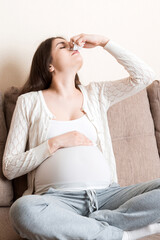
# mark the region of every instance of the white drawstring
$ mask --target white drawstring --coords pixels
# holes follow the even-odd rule
[[[89,205],[89,207],[90,213],[94,211],[94,209],[98,210],[98,204],[97,200],[96,191],[93,189],[94,190],[90,189],[88,190],[86,190],[88,196],[90,200]]]

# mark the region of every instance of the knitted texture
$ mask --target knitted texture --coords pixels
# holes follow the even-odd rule
[[[48,143],[47,134],[50,120],[53,119],[54,115],[46,109],[38,91],[23,94],[18,97],[14,111],[5,147],[3,158],[3,173],[8,179],[12,179],[28,173],[28,188],[23,195],[32,194],[34,191],[34,183],[35,169],[46,159],[51,156]],[[125,69],[129,73],[128,77],[114,81],[91,82],[87,86],[79,85],[79,87],[84,97],[82,109],[86,114],[89,119],[97,129],[98,139],[97,145],[104,155],[110,167],[113,182],[117,182],[117,178],[116,165],[108,123],[106,111],[113,105],[137,93],[145,88],[149,85],[156,79],[156,75],[150,67],[140,59],[132,53],[111,40],[105,45],[104,50],[108,51]]]

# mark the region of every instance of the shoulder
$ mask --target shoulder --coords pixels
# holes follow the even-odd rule
[[[23,94],[22,94],[17,98],[22,98],[26,99],[33,98],[38,96],[38,91],[33,91]]]
[[[88,92],[94,89],[95,87],[95,82],[91,82],[86,85],[84,85],[82,84],[78,85],[82,91],[87,92]]]
[[[15,103],[19,106],[24,107],[27,109],[31,109],[40,101],[37,101],[38,95],[38,91],[31,91],[33,92],[24,93],[26,94],[21,94],[17,99],[17,103]]]
[[[86,85],[80,85],[81,89],[88,95],[92,95],[90,94],[95,95],[96,95],[100,93],[100,88],[102,88],[104,82],[91,82]]]
[[[38,91],[34,91],[30,92],[23,94],[20,95],[17,100],[25,101],[29,102],[37,100],[38,95]]]

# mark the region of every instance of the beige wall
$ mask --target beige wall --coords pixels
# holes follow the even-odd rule
[[[68,39],[73,36],[82,33],[91,33],[104,35],[120,44],[133,52],[151,66],[157,72],[157,79],[160,79],[160,0],[13,0],[0,0],[0,88],[3,93],[8,87],[15,86],[21,86],[26,80],[28,75],[33,54],[40,42],[49,37],[60,35]],[[109,53],[100,47],[92,49],[83,49],[81,53],[84,59],[83,65],[79,72],[80,80],[85,85],[91,81],[116,80],[129,75],[126,71]]]

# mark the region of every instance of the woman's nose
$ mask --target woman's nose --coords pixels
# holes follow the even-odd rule
[[[71,50],[73,50],[73,46],[74,46],[72,42],[70,42],[72,41],[68,42],[68,48]]]

